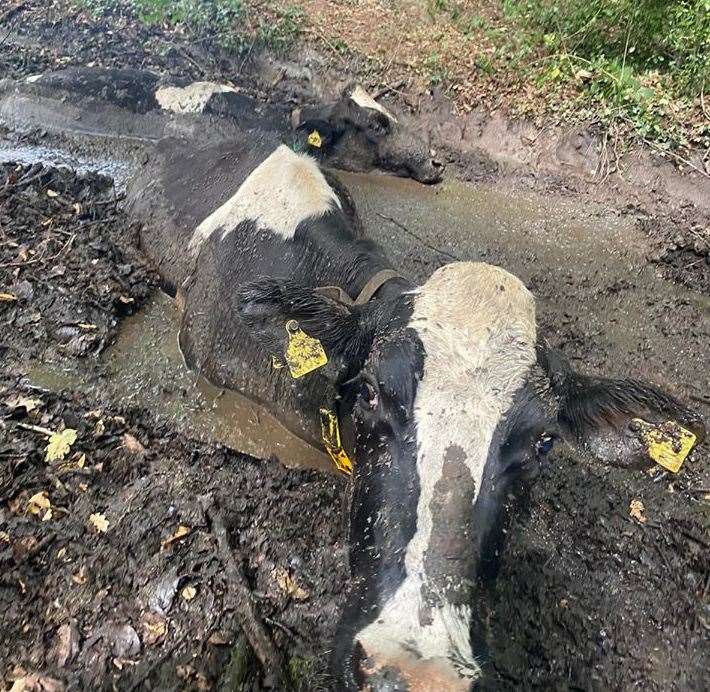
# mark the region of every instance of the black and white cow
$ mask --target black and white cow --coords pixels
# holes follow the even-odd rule
[[[673,419],[699,432],[703,427],[680,402],[652,387],[635,381],[591,378],[572,371],[562,356],[547,347],[538,330],[534,298],[521,281],[503,269],[483,263],[463,262],[443,266],[419,286],[383,270],[393,269],[379,245],[362,237],[353,204],[342,186],[309,156],[272,141],[261,140],[186,152],[179,142],[163,142],[148,167],[134,180],[129,196],[134,214],[143,220],[142,242],[170,286],[177,288],[182,314],[180,346],[188,364],[218,385],[240,390],[269,409],[297,436],[321,446],[320,409],[337,410],[344,450],[354,463],[349,535],[352,588],[334,644],[333,667],[338,684],[345,689],[436,691],[468,690],[481,674],[484,635],[476,615],[476,580],[511,490],[534,474],[555,440],[563,439],[615,463],[630,464],[643,453],[630,423],[637,416],[653,423]],[[328,364],[298,379],[272,363],[285,357],[292,320],[308,336],[320,341],[328,357]],[[319,287],[336,286],[354,299],[376,275],[384,277],[370,301],[355,305],[328,295]]]

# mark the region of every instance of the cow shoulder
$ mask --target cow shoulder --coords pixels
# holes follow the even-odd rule
[[[233,196],[200,223],[195,230],[189,247],[194,251],[208,238],[219,229],[223,239],[245,221],[253,221],[257,229],[269,231],[283,239],[289,239],[293,237],[300,223],[307,219],[321,216],[340,206],[339,197],[327,181],[315,160],[305,154],[298,154],[285,145],[280,145],[252,171]]]

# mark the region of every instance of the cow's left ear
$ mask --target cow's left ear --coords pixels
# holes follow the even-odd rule
[[[346,363],[351,366],[363,358],[369,349],[368,344],[373,339],[361,318],[362,308],[351,307],[318,293],[315,289],[290,281],[267,278],[261,278],[240,287],[236,294],[236,308],[241,319],[259,344],[276,357],[283,356],[288,346],[289,332],[294,326],[308,336],[319,341],[329,359],[338,366]]]
[[[558,400],[558,422],[565,438],[571,443],[580,446],[601,460],[625,467],[647,464],[656,455],[682,462],[680,456],[688,453],[692,436],[698,441],[704,440],[705,430],[701,417],[690,410],[674,397],[649,384],[631,379],[611,379],[585,376],[572,370],[566,360],[558,352],[547,350],[539,360],[548,374],[552,388]]]

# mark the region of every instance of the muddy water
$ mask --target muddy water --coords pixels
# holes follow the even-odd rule
[[[340,174],[352,193],[369,234],[386,247],[396,267],[415,280],[424,281],[439,266],[456,259],[480,260],[499,264],[520,276],[537,296],[540,322],[546,333],[585,371],[642,377],[671,388],[684,399],[693,398],[706,405],[710,381],[703,354],[710,329],[710,298],[661,279],[645,258],[650,249],[646,237],[637,230],[631,217],[620,217],[594,205],[581,205],[559,197],[551,200],[535,194],[448,182],[431,188],[405,180],[376,175]],[[185,434],[210,438],[259,458],[277,456],[287,465],[332,469],[328,458],[304,444],[296,444],[272,416],[233,392],[221,392],[185,369],[176,344],[177,326],[172,302],[159,295],[141,313],[123,322],[117,343],[104,354],[101,381],[89,383],[78,373],[68,374],[46,365],[34,370],[35,383],[55,387],[62,384],[104,387],[113,400],[146,407],[172,419]],[[49,149],[35,154],[47,160],[54,153]]]
[[[88,377],[80,371],[68,371],[47,363],[34,366],[27,375],[34,385],[53,390],[99,388],[106,398],[114,404],[145,407],[162,419],[167,419],[185,436],[215,441],[258,458],[276,457],[286,465],[333,471],[333,464],[327,456],[291,435],[275,418],[264,409],[236,392],[218,389],[201,377],[189,372],[183,362],[177,343],[178,319],[173,302],[163,294],[157,294],[139,313],[125,320],[115,343],[102,355],[100,376]]]

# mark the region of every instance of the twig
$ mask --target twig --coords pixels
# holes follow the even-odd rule
[[[230,548],[227,535],[227,530],[222,516],[211,495],[200,496],[199,500],[206,517],[211,525],[211,531],[217,543],[218,554],[223,564],[228,588],[235,597],[235,611],[245,636],[265,670],[277,676],[282,683],[286,680],[283,660],[269,633],[254,607],[253,597],[242,570],[235,560],[233,552]]]
[[[21,423],[17,423],[17,427],[48,436],[54,435],[54,431],[50,429],[39,426],[28,424]]]
[[[425,247],[443,256],[455,261],[461,261],[459,257],[447,251],[438,248],[427,243],[422,237],[415,233],[392,217],[377,212],[377,215],[393,224],[420,242]]]
[[[39,257],[19,262],[13,262],[0,264],[0,268],[24,267],[44,260],[48,261],[52,261],[60,257],[72,245],[75,238],[75,234],[72,234],[71,236],[60,250],[53,256],[46,258],[44,257],[44,253]]]

